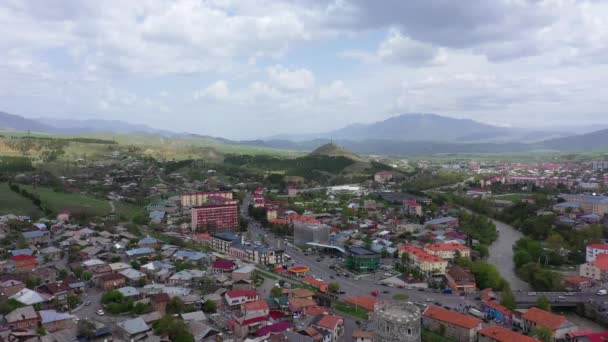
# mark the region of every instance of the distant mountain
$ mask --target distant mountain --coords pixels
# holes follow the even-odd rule
[[[11,114],[3,112],[0,112],[0,130],[9,131],[25,131],[56,133],[56,128],[37,121],[25,118],[21,116]]]
[[[566,136],[566,133],[558,131],[502,127],[482,123],[469,119],[460,119],[431,114],[410,113],[389,118],[385,120],[367,124],[356,123],[333,131],[315,134],[280,135],[269,138],[268,140],[290,140],[298,142],[317,139],[345,139],[358,141],[373,140],[416,141],[459,142],[534,142],[546,139]]]
[[[38,118],[36,121],[56,128],[63,133],[81,134],[90,133],[111,133],[122,134],[137,133],[173,136],[178,133],[162,130],[158,130],[146,125],[136,124],[132,124],[127,122],[116,120],[108,120],[90,119],[84,120],[55,118]]]
[[[608,129],[604,129],[597,131],[579,135],[575,135],[566,137],[547,140],[540,143],[538,145],[544,148],[562,151],[587,151],[604,149],[608,149]]]

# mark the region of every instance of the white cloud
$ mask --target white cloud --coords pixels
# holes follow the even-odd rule
[[[285,90],[296,91],[306,90],[312,88],[315,83],[315,77],[311,71],[303,68],[300,69],[290,70],[281,65],[275,65],[267,69],[269,79],[279,87]]]
[[[205,88],[200,90],[197,90],[194,94],[194,98],[197,99],[205,98],[209,98],[217,100],[223,100],[227,99],[230,95],[230,91],[228,85],[228,83],[224,80],[218,80]]]
[[[411,38],[403,36],[398,30],[391,30],[388,36],[380,45],[377,52],[377,56],[382,60],[392,63],[396,63],[411,66],[423,66],[444,63],[446,59],[446,54],[444,49],[428,44],[413,40]]]
[[[336,80],[331,83],[327,86],[320,88],[318,94],[319,99],[323,101],[340,101],[347,102],[352,101],[353,97],[351,92],[341,80]]]

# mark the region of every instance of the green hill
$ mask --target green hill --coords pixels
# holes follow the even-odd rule
[[[309,154],[315,156],[343,157],[357,161],[362,161],[365,159],[360,156],[348,150],[333,143],[328,143],[319,147]]]

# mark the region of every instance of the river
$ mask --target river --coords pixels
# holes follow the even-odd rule
[[[493,220],[499,232],[498,238],[489,247],[489,252],[488,263],[495,265],[504,279],[509,283],[512,290],[528,291],[530,288],[529,284],[520,279],[515,272],[513,258],[513,247],[517,241],[523,237],[523,234],[511,226],[502,222],[495,220]]]

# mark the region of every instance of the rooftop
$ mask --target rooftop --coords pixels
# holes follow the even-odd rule
[[[527,336],[499,326],[493,325],[495,326],[489,326],[478,331],[479,334],[486,336],[490,338],[494,341],[501,342],[538,342],[538,340],[534,338]]]
[[[522,318],[535,323],[538,325],[546,327],[552,330],[556,330],[568,322],[566,317],[559,315],[534,307],[530,309],[522,315]]]
[[[481,324],[482,320],[478,318],[472,316],[459,313],[454,311],[448,310],[442,308],[437,306],[431,305],[427,309],[423,314],[423,316],[455,325],[466,328],[471,329]]]

